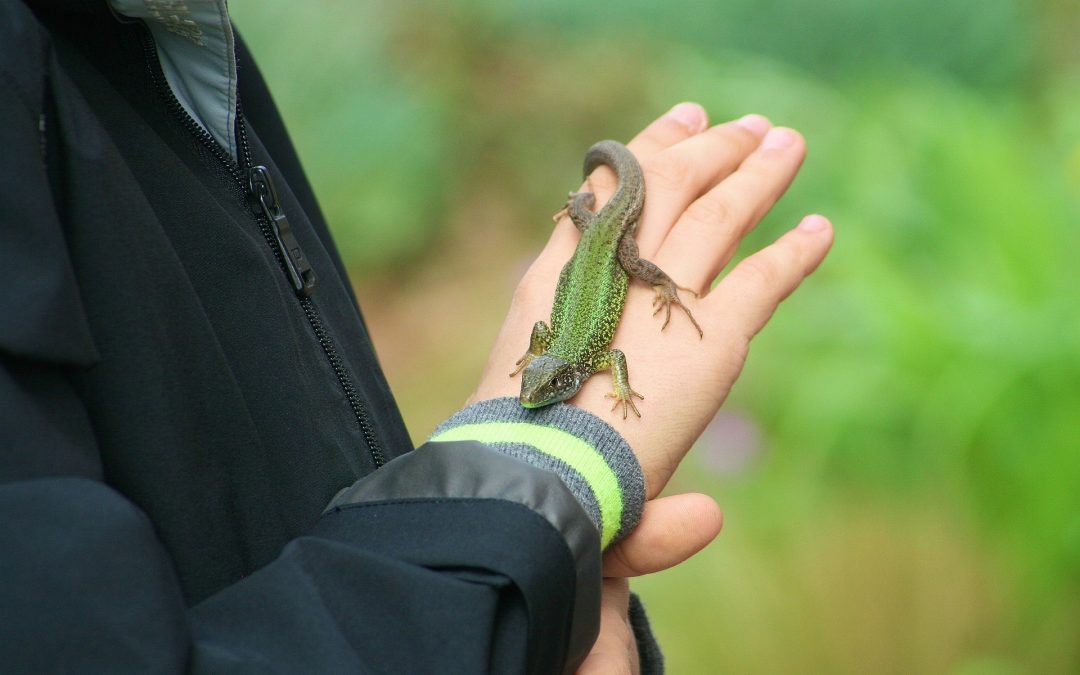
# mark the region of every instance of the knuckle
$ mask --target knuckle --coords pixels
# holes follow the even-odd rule
[[[734,220],[731,208],[723,199],[706,197],[696,201],[687,208],[686,215],[691,220],[712,226],[731,224]]]
[[[750,130],[740,125],[733,125],[725,125],[723,138],[734,144],[738,147],[747,151],[758,145],[760,141],[760,137],[756,135]]]
[[[760,138],[748,129],[739,125],[729,123],[714,127],[713,140],[719,148],[720,153],[735,155],[743,157],[749,154],[760,142]]]
[[[606,167],[599,167],[588,176],[585,188],[583,188],[582,192],[592,193],[594,205],[597,200],[602,201],[616,189],[618,181],[615,173]]]
[[[610,555],[612,555],[617,566],[626,571],[628,576],[634,576],[642,574],[643,570],[633,561],[626,550],[627,546],[616,546],[611,549]]]
[[[746,178],[758,186],[771,186],[780,181],[777,164],[772,156],[764,155],[760,153],[754,153],[745,160],[739,168],[739,172],[744,174]]]
[[[669,115],[664,115],[647,129],[660,139],[664,140],[669,143],[675,140],[680,139],[687,138],[695,134],[695,130],[690,128],[687,124]]]
[[[778,262],[772,258],[762,255],[756,255],[745,259],[740,265],[742,273],[749,283],[770,288],[774,287],[779,284],[782,276]]]
[[[691,176],[693,168],[687,158],[680,154],[672,152],[664,152],[659,155],[645,167],[646,182],[662,189],[671,189],[681,187]]]
[[[725,355],[725,367],[728,372],[732,373],[734,377],[738,377],[742,370],[749,355],[750,341],[753,335],[740,335],[737,339],[731,340]]]

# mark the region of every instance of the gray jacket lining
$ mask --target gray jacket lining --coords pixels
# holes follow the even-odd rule
[[[237,103],[237,72],[234,38],[225,0],[108,0],[112,8],[118,14],[143,21],[152,33],[163,72],[174,94],[187,113],[236,159],[237,149],[235,130]]]

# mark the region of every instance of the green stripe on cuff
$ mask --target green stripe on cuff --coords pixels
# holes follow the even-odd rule
[[[592,446],[570,433],[551,427],[526,423],[504,422],[489,422],[458,426],[436,434],[429,440],[439,442],[472,440],[488,444],[509,443],[530,445],[538,451],[563,461],[581,474],[594,494],[599,505],[601,516],[601,548],[606,547],[617,535],[621,524],[623,507],[623,495],[617,476],[601,455]]]

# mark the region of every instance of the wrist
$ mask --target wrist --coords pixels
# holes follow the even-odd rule
[[[437,428],[430,439],[435,442],[469,440],[481,442],[503,453],[557,474],[576,497],[601,534],[601,545],[605,548],[630,532],[639,521],[645,498],[645,486],[641,467],[626,441],[608,424],[589,412],[567,404],[558,404],[537,409],[525,409],[514,398],[507,397],[480,401],[458,412]]]

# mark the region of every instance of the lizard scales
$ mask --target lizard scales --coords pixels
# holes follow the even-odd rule
[[[555,218],[568,214],[582,236],[573,255],[562,269],[556,290],[550,327],[541,320],[534,325],[528,351],[517,363],[518,368],[510,376],[522,373],[521,404],[526,407],[538,407],[565,400],[575,394],[589,377],[600,370],[611,369],[615,391],[607,396],[615,400],[612,410],[622,404],[624,419],[628,408],[640,417],[633,398],[645,398],[630,388],[625,357],[620,350],[609,348],[623,310],[630,277],[636,277],[652,285],[657,294],[654,304],[657,312],[667,309],[663,328],[667,326],[672,304],[682,307],[701,336],[701,330],[689,310],[679,301],[675,282],[652,263],[639,257],[634,234],[644,206],[645,190],[643,173],[635,157],[625,146],[615,141],[606,140],[595,144],[585,153],[584,172],[586,177],[602,164],[611,167],[618,176],[618,186],[609,201],[595,214],[590,210],[596,199],[591,192],[570,193],[567,205]]]

